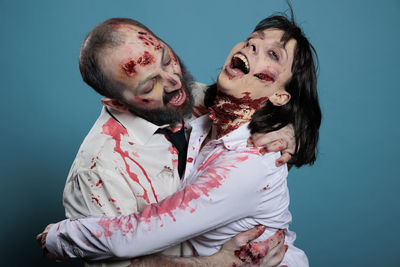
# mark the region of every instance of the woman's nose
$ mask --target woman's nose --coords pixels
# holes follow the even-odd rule
[[[247,47],[250,51],[252,53],[256,55],[257,55],[258,51],[257,43],[253,40],[251,39],[249,42]]]

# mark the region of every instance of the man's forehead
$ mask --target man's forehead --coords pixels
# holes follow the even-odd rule
[[[145,31],[145,30],[135,25],[128,24],[123,22],[110,22],[109,25],[114,29],[112,30],[127,32],[131,31],[135,31],[137,32],[141,30]]]

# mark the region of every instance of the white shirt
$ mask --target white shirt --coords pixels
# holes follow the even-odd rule
[[[193,123],[188,152],[188,164],[184,182],[186,187],[158,204],[152,204],[139,213],[126,216],[111,217],[93,217],[73,221],[67,220],[61,222],[51,229],[46,239],[48,251],[61,257],[66,255],[70,257],[81,256],[93,259],[102,259],[112,257],[131,257],[158,252],[168,247],[189,239],[200,255],[210,255],[218,251],[221,245],[233,236],[260,224],[268,225],[268,230],[258,239],[266,239],[278,229],[287,229],[286,241],[290,246],[283,263],[292,266],[308,266],[307,258],[302,251],[292,246],[296,234],[287,230],[291,220],[291,216],[288,210],[289,196],[286,182],[287,166],[275,167],[275,160],[279,157],[279,153],[269,153],[263,156],[254,148],[246,148],[247,139],[250,135],[247,125],[243,126],[218,140],[210,142],[199,152],[200,145],[209,133],[210,122],[207,117],[201,117]],[[197,156],[196,160],[190,160]]]
[[[63,201],[67,218],[73,219],[96,215],[103,215],[112,216],[142,211],[147,206],[151,203],[155,203],[176,192],[180,185],[180,180],[177,169],[178,159],[178,154],[175,148],[162,134],[154,134],[159,126],[128,113],[121,113],[111,109],[103,108],[99,117],[83,142],[71,167],[64,190]],[[202,104],[207,85],[196,83],[193,87],[192,93],[194,97],[195,105],[192,116],[198,117],[204,110]],[[167,249],[163,254],[174,256],[189,256],[193,254],[193,249],[187,243]],[[130,261],[99,262],[85,263],[86,266],[106,266],[113,267],[130,265]]]

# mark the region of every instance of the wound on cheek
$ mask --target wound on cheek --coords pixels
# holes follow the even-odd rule
[[[254,74],[254,76],[262,80],[266,81],[270,81],[274,82],[276,80],[273,77],[266,73],[257,73],[259,74]]]

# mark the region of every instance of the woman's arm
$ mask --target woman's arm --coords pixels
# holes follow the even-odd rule
[[[46,245],[50,252],[62,258],[69,257],[79,257],[96,260],[114,257],[123,258],[130,258],[157,252],[186,240],[244,217],[251,216],[257,212],[257,207],[261,198],[261,181],[271,175],[265,175],[265,166],[258,165],[259,157],[245,152],[233,156],[222,156],[214,160],[198,179],[195,184],[191,184],[159,203],[150,205],[140,213],[115,217],[91,217],[72,221],[67,219],[52,227],[47,236]],[[274,195],[273,190],[268,190],[268,194]],[[271,201],[271,211],[275,207]],[[248,176],[251,169],[251,177]]]
[[[262,264],[259,266],[270,267],[278,266],[283,259],[288,246],[284,245],[285,237],[283,231],[278,231],[266,240],[259,242],[251,242],[262,234],[266,228],[265,226],[259,226],[239,234],[225,243],[220,251],[214,255],[203,257],[172,257],[159,254],[154,254],[133,259],[131,259],[131,267],[174,266],[208,266],[240,266],[245,263],[250,264]],[[55,259],[57,258],[46,250],[45,243],[47,232],[38,235],[37,239],[42,247],[44,256],[50,259]],[[49,225],[45,230],[53,225]]]

